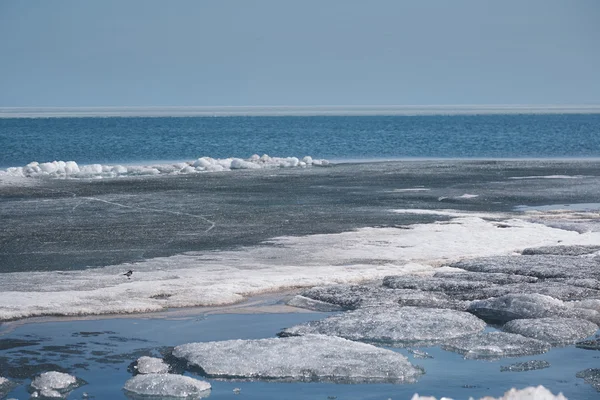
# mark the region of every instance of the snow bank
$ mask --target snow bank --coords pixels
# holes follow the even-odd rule
[[[101,164],[79,165],[74,161],[32,162],[23,167],[12,167],[5,170],[0,170],[0,177],[41,177],[64,178],[111,178],[124,176],[153,175],[169,174],[170,175],[225,171],[240,169],[285,168],[316,166],[326,166],[330,163],[326,160],[314,159],[308,155],[301,160],[295,157],[275,157],[254,155],[247,159],[234,158],[216,159],[205,157],[192,161],[170,164],[144,165],[107,165]]]

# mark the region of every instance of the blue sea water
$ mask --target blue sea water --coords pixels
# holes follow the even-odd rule
[[[255,153],[276,156],[310,156],[335,160],[362,159],[434,158],[590,158],[600,157],[600,114],[553,115],[392,116],[302,116],[280,117],[178,117],[44,118],[0,118],[0,167],[21,166],[33,161],[73,160],[81,164],[92,163],[132,163],[163,160],[189,160],[204,156],[217,158],[234,157],[246,158]]]

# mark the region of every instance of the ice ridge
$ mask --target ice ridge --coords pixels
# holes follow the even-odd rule
[[[117,165],[100,164],[80,165],[74,161],[64,161],[40,162],[34,161],[24,166],[18,167],[11,167],[0,171],[0,176],[28,178],[33,177],[70,178],[109,178],[131,176],[173,175],[227,171],[245,169],[283,168],[319,166],[328,166],[329,161],[321,159],[314,159],[310,156],[306,156],[301,159],[294,157],[271,157],[267,155],[260,156],[256,154],[247,159],[235,158],[216,159],[209,157],[203,157],[190,161],[168,164],[138,165]]]

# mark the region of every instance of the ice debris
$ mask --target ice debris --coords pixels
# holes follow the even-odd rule
[[[326,166],[330,163],[326,160],[320,160],[307,156],[301,160],[295,157],[271,157],[267,155],[260,156],[256,154],[247,159],[234,158],[218,159],[207,157],[202,157],[196,160],[171,164],[143,165],[105,165],[99,164],[79,165],[74,161],[57,161],[40,163],[34,161],[23,167],[12,167],[0,171],[0,176],[19,177],[85,178],[108,178],[126,176],[173,174],[187,174],[203,172],[215,172],[239,169],[284,168],[315,166]]]
[[[583,339],[593,334],[598,330],[598,326],[590,321],[572,318],[551,318],[525,319],[518,319],[507,322],[502,328],[506,332],[514,333],[548,342],[554,345],[559,345],[575,343],[578,340]]]
[[[503,366],[500,368],[501,372],[521,372],[533,370],[545,369],[550,367],[550,362],[543,360],[531,360],[529,361],[516,363],[507,366]]]
[[[170,368],[169,365],[159,358],[150,357],[146,356],[141,356],[137,361],[134,367],[139,374],[163,374],[168,373]]]
[[[321,381],[351,383],[379,382],[412,383],[423,373],[422,369],[414,366],[401,354],[367,344],[350,341],[342,338],[319,335],[307,335],[302,337],[275,338],[255,340],[235,340],[215,342],[193,343],[177,346],[172,353],[175,357],[186,360],[188,365],[199,368],[209,377],[218,378],[279,380],[284,381]]]
[[[451,293],[478,290],[492,285],[493,284],[485,281],[470,281],[461,279],[426,277],[405,275],[401,276],[388,276],[384,278],[383,285],[390,288],[399,289],[413,289],[425,291],[439,291],[447,293]]]
[[[461,354],[467,359],[497,359],[507,357],[516,357],[528,355],[539,354],[547,352],[551,347],[549,343],[535,339],[525,337],[520,335],[502,332],[489,332],[448,340],[442,346],[443,349]]]
[[[83,382],[71,375],[65,373],[54,371],[48,371],[50,372],[45,372],[34,378],[31,383],[31,387],[38,390],[40,395],[43,397],[52,398],[65,398],[70,391],[83,384]]]
[[[486,325],[482,320],[468,313],[454,310],[412,307],[375,307],[363,308],[331,316],[323,320],[310,322],[285,329],[279,335],[284,336],[291,336],[313,334],[321,334],[341,337],[352,340],[397,346],[430,345],[438,343],[444,340],[476,333],[482,331]]]
[[[126,382],[123,388],[126,392],[139,396],[157,396],[185,398],[198,398],[207,397],[210,393],[211,386],[208,382],[199,380],[186,376],[174,374],[145,374],[134,376]]]

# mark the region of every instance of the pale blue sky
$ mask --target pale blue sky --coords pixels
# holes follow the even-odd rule
[[[317,105],[547,104],[600,104],[600,0],[371,0],[269,0],[157,1],[153,0],[43,1],[0,0],[0,106],[134,106]]]

